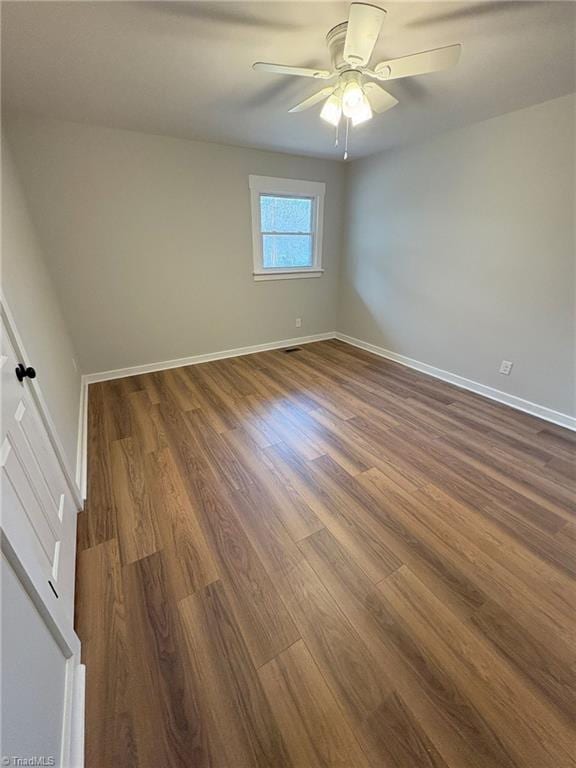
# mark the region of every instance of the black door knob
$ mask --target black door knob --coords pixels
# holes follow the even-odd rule
[[[19,363],[15,370],[16,376],[21,383],[25,377],[32,379],[36,377],[36,370],[32,367],[26,367],[21,363]]]

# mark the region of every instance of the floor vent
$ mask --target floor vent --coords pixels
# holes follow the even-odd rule
[[[287,348],[282,351],[286,354],[287,354],[299,351],[301,351],[301,348],[299,347],[293,347],[291,348]]]

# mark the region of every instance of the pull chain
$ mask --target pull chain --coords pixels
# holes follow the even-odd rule
[[[349,126],[350,120],[348,119],[346,120],[345,141],[345,145],[343,159],[346,160],[348,159],[348,150],[349,130]]]

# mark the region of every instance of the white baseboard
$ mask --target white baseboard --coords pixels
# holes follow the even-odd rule
[[[88,384],[85,380],[85,376],[81,376],[81,383],[78,426],[77,448],[76,469],[75,479],[83,501],[87,499],[87,443],[88,421]]]
[[[480,383],[399,354],[378,346],[355,338],[342,333],[338,332],[334,335],[339,340],[400,364],[442,380],[490,399],[576,432],[576,418]]]
[[[68,764],[69,768],[84,768],[85,720],[85,708],[86,668],[84,664],[77,663],[74,669],[74,677],[72,685],[72,693],[69,729],[69,737],[66,749],[68,756]]]
[[[89,374],[83,376],[83,382],[88,384],[165,370],[208,362],[228,358],[252,354],[260,352],[300,345],[335,338],[335,332],[324,333],[287,339],[244,347],[224,350],[212,353],[197,355],[176,359]]]

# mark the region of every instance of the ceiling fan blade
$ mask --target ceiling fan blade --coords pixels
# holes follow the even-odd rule
[[[380,32],[386,11],[374,5],[363,3],[352,3],[350,8],[343,57],[346,62],[354,66],[366,66],[370,59]]]
[[[377,113],[383,113],[397,104],[398,100],[377,84],[372,82],[368,82],[364,84],[363,88],[372,108],[373,111]]]
[[[316,93],[299,103],[290,109],[289,113],[301,112],[315,105],[324,100],[334,92],[334,88],[330,86],[322,89]]]
[[[449,46],[431,50],[379,63],[373,70],[375,76],[381,80],[389,80],[425,74],[444,70],[453,66],[458,62],[462,47],[459,43]]]
[[[253,70],[269,72],[276,74],[309,77],[321,79],[330,79],[335,74],[327,70],[307,68],[305,67],[295,67],[287,65],[278,64],[263,62],[257,62],[252,65]]]

